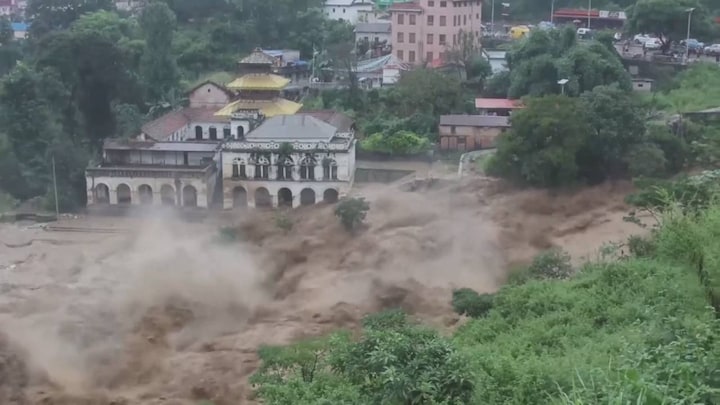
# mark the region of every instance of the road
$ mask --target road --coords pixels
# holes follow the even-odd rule
[[[665,59],[659,51],[649,51],[644,56],[642,45],[634,44],[630,45],[627,51],[623,50],[623,43],[616,43],[615,48],[622,57],[626,59],[630,59],[652,61],[663,63],[681,63],[683,55],[679,55],[679,59],[674,62]],[[704,62],[717,62],[715,57],[709,57],[704,55],[702,56],[690,56],[689,63]],[[658,59],[658,56],[664,59]]]

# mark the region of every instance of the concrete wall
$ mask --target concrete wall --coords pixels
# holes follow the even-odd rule
[[[162,178],[138,177],[133,178],[125,177],[87,177],[87,195],[88,205],[102,204],[97,198],[103,185],[108,187],[109,193],[109,205],[118,205],[118,187],[125,185],[129,187],[131,194],[131,205],[142,205],[140,194],[140,187],[144,185],[149,186],[152,191],[152,202],[147,205],[159,206],[163,205],[161,191],[163,186],[171,188],[174,196],[174,205],[188,206],[190,201],[183,201],[183,190],[187,185],[195,188],[197,199],[197,207],[207,208],[211,199],[217,177],[213,174],[209,179],[183,178],[178,179]]]
[[[323,8],[325,13],[329,19],[349,21],[353,25],[357,23],[359,19],[359,12],[363,11],[366,12],[372,11],[373,7],[373,4],[371,0],[364,0],[364,4],[357,0],[355,5],[350,5],[354,2],[351,0],[327,0]]]
[[[197,107],[217,107],[218,109],[226,105],[230,102],[230,98],[224,90],[211,83],[207,83],[202,85],[189,94],[189,101],[190,107],[196,108]]]
[[[481,127],[459,126],[455,126],[455,133],[452,132],[452,126],[439,126],[440,144],[440,150],[467,151],[490,148],[495,146],[497,138],[508,129],[506,128]]]

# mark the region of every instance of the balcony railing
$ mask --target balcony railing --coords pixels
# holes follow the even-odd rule
[[[216,166],[214,162],[208,165],[200,167],[184,166],[145,166],[141,165],[129,166],[98,166],[86,169],[86,175],[93,177],[133,177],[156,178],[206,178],[216,170]]]

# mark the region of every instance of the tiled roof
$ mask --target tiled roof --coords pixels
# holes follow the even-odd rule
[[[355,27],[355,33],[391,33],[391,22],[387,22],[362,23],[357,23]]]
[[[266,120],[256,129],[248,134],[246,138],[248,141],[257,140],[274,140],[278,141],[299,140],[319,140],[330,141],[337,134],[337,129],[333,126],[312,116],[305,114],[300,114],[296,115],[279,115]]]
[[[253,52],[248,56],[240,60],[240,64],[267,64],[271,65],[275,63],[275,59],[271,56],[263,52],[261,48],[255,48]]]
[[[178,130],[195,122],[202,123],[225,123],[228,119],[215,116],[217,110],[208,108],[185,108],[180,110],[170,112],[142,126],[142,133],[153,139],[160,141],[165,140]]]
[[[187,92],[188,94],[193,92],[199,88],[207,84],[210,84],[222,91],[231,98],[235,96],[234,93],[225,86],[210,80],[205,81],[198,84],[192,88]]]
[[[261,113],[267,117],[272,117],[276,115],[280,115],[295,114],[303,105],[281,98],[276,98],[271,100],[238,100],[227,105],[217,112],[215,116],[219,118],[230,118],[233,113],[238,110],[249,110],[258,109]]]
[[[475,115],[442,115],[440,118],[440,125],[459,126],[488,127],[496,127],[505,128],[510,127],[509,117],[499,116]]]
[[[518,100],[505,99],[487,98],[477,98],[475,101],[476,108],[481,109],[513,109],[522,108],[522,103]]]
[[[310,111],[304,111],[298,114],[302,114],[311,116],[327,123],[335,127],[340,131],[349,131],[353,127],[354,123],[353,119],[343,113],[332,110],[314,110]]]
[[[227,85],[228,88],[235,90],[280,90],[286,87],[291,81],[291,80],[281,76],[272,74],[248,74],[236,79]]]
[[[416,11],[420,12],[424,10],[416,1],[412,1],[410,2],[395,3],[386,9],[390,12],[403,11]]]

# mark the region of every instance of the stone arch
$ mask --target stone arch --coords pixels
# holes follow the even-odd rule
[[[236,138],[243,141],[245,133],[245,129],[242,125],[238,125],[236,129],[237,130],[236,134]]]
[[[331,189],[326,189],[323,194],[323,201],[327,203],[335,203],[338,201],[339,195],[337,190],[335,189],[329,188]]]
[[[166,184],[161,186],[160,192],[161,196],[161,201],[162,205],[169,206],[175,206],[175,189],[170,185]]]
[[[203,138],[203,130],[201,126],[197,125],[196,127],[195,125],[195,139],[198,140],[202,140]]]
[[[314,190],[309,188],[306,188],[301,191],[300,196],[300,201],[301,205],[312,205],[316,203],[316,194]]]
[[[109,195],[109,188],[106,184],[100,183],[95,186],[94,195],[94,200],[96,204],[109,204],[110,200]]]
[[[116,187],[117,200],[118,204],[132,204],[132,193],[130,188],[127,184],[121,183]]]
[[[247,207],[247,191],[242,186],[238,186],[233,189],[233,208]]]
[[[260,187],[255,190],[254,197],[255,207],[259,208],[264,207],[272,207],[272,199],[268,190],[264,187]]]
[[[191,185],[186,185],[183,189],[183,206],[188,207],[197,207],[197,190]]]
[[[143,184],[138,187],[138,191],[139,199],[140,203],[146,205],[151,205],[153,202],[153,192],[152,187],[146,184]]]
[[[281,188],[278,192],[278,206],[292,207],[293,197],[292,191],[288,188]]]

